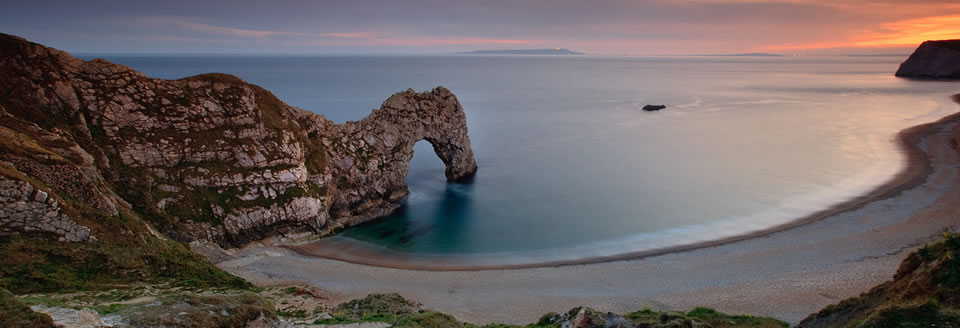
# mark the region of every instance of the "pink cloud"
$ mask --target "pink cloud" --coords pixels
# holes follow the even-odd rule
[[[373,36],[372,34],[363,32],[359,32],[357,33],[327,33],[321,34],[324,36],[336,38],[372,38]]]
[[[327,39],[349,39],[358,40],[365,44],[376,45],[419,46],[444,45],[468,45],[501,44],[505,45],[512,44],[529,44],[533,41],[526,40],[466,37],[468,38],[402,38],[380,37],[370,32],[346,32],[316,33],[247,29],[200,23],[178,18],[159,18],[159,22],[179,26],[194,31],[206,33],[251,38],[265,38],[273,36],[288,36],[297,37],[304,40],[292,42],[293,44],[304,45],[322,45],[330,43]]]
[[[511,39],[483,38],[470,37],[460,38],[403,38],[381,37],[368,33],[332,33],[328,34],[318,34],[319,38],[293,41],[288,44],[299,46],[330,46],[353,45],[374,45],[397,46],[432,46],[455,45],[514,45],[533,44],[538,43],[531,40]]]
[[[506,39],[478,38],[423,38],[403,39],[375,38],[373,44],[386,45],[412,45],[419,46],[442,45],[491,45],[502,44],[507,45],[530,44],[535,42],[528,40]]]
[[[170,19],[166,22],[189,29],[208,33],[230,35],[242,37],[250,37],[261,38],[276,35],[294,35],[295,33],[290,32],[263,30],[245,29],[219,26],[209,24],[197,23],[179,19]]]

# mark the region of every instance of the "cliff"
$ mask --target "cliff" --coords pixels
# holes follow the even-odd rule
[[[940,41],[927,41],[921,44],[909,58],[903,63],[900,66],[896,73],[898,77],[924,78],[943,79],[960,79],[960,40],[944,40]]]
[[[0,235],[35,233],[66,242],[94,242],[103,235],[117,232],[100,230],[90,224],[91,218],[120,220],[124,215],[140,217],[176,239],[212,241],[225,246],[236,246],[277,233],[304,232],[322,233],[385,215],[397,207],[393,202],[407,194],[406,177],[415,141],[427,140],[444,163],[448,180],[468,178],[477,168],[470,145],[463,109],[453,94],[442,86],[421,94],[410,90],[390,96],[379,109],[360,121],[337,125],[319,115],[284,104],[268,91],[227,74],[207,74],[175,80],[152,79],[128,67],[102,60],[82,61],[64,52],[0,33],[0,161]]]
[[[945,233],[944,239],[909,255],[901,264],[892,280],[877,286],[859,296],[844,300],[837,304],[828,306],[819,312],[811,315],[799,324],[797,328],[847,327],[960,327],[960,235]]]

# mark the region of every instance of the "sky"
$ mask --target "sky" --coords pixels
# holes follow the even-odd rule
[[[484,0],[462,1],[419,0],[337,0],[333,1],[269,0],[123,0],[23,1],[7,0],[0,2],[0,31],[75,53],[336,54],[427,54],[486,49],[564,48],[594,54],[657,55],[754,53],[809,54],[849,53],[896,54],[908,53],[924,40],[960,38],[960,0],[634,0]]]

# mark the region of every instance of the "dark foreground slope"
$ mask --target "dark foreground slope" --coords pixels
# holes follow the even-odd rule
[[[902,263],[893,280],[880,285],[861,295],[827,307],[804,320],[797,327],[960,327],[960,255],[960,234],[945,234],[944,239],[910,254]],[[210,310],[229,303],[249,320],[263,320],[277,315],[296,325],[379,323],[400,327],[479,327],[472,324],[458,321],[452,316],[423,308],[418,304],[395,294],[377,294],[333,306],[320,305],[315,308],[304,308],[294,305],[306,298],[324,298],[307,289],[287,288],[288,298],[277,298],[276,294],[264,293],[268,298],[274,298],[274,304],[281,304],[281,311],[273,312],[272,305],[264,303],[248,292],[231,293],[238,297],[218,296],[214,298],[180,293],[125,306],[116,310],[111,306],[93,306],[100,311],[109,311],[110,315],[121,316],[125,322],[135,322],[150,325],[160,322],[172,327],[185,326],[162,320],[161,316],[143,314],[188,311],[189,315],[217,326],[216,322],[229,322],[237,317],[205,316]],[[482,326],[493,328],[524,327],[533,328],[684,327],[787,327],[786,323],[774,319],[744,315],[729,315],[705,308],[697,308],[688,312],[641,310],[625,314],[599,312],[586,307],[578,307],[564,313],[547,313],[536,322],[523,326],[492,324]],[[47,328],[45,317],[30,312],[8,293],[5,297],[0,289],[0,311],[12,320]],[[59,296],[60,300],[47,301],[54,304],[62,304],[64,299],[76,300],[77,296]],[[184,309],[183,302],[193,305]],[[281,326],[276,321],[266,321]]]
[[[7,290],[0,288],[0,323],[7,327],[40,328],[55,327],[52,320],[49,316],[33,312],[29,307],[18,300]]]
[[[927,41],[921,44],[909,58],[905,62],[901,64],[895,75],[901,77],[936,79],[960,79],[960,40],[942,40],[940,41]]]
[[[833,327],[960,327],[960,234],[945,234],[944,240],[925,247],[909,255],[902,263],[892,280],[882,284],[861,295],[827,307],[803,320],[798,326],[806,328]]]
[[[806,328],[863,327],[960,327],[960,242],[960,234],[945,233],[944,238],[909,255],[903,262],[892,280],[876,287],[858,297],[851,298],[812,314],[797,326]],[[743,315],[728,315],[704,308],[698,308],[688,312],[642,310],[626,314],[600,312],[584,307],[579,307],[562,314],[552,313],[546,314],[537,322],[524,326],[529,328],[540,327],[561,328],[647,327],[786,327],[787,324],[773,319]],[[318,321],[316,323],[335,324],[365,322],[383,322],[405,327],[471,327],[472,325],[457,322],[453,317],[441,313],[419,309],[415,304],[395,295],[371,295],[366,298],[341,304],[330,311],[332,318]],[[493,324],[488,327],[517,327]]]
[[[712,327],[775,328],[786,327],[787,324],[773,319],[741,315],[729,315],[705,308],[698,308],[686,313],[673,311],[655,311],[647,309],[622,315],[608,312],[600,312],[584,307],[576,307],[562,314],[554,313],[545,314],[536,322],[522,326],[491,324],[482,327],[497,328],[525,327],[530,328],[597,328],[640,327],[649,328],[672,327]],[[331,318],[314,321],[318,324],[349,324],[365,322],[383,322],[399,327],[478,327],[472,324],[459,322],[450,315],[422,309],[418,304],[404,299],[396,294],[372,294],[363,299],[350,301],[339,305],[330,310]]]

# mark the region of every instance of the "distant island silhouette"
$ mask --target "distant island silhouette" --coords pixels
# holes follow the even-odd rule
[[[454,53],[457,54],[472,54],[495,55],[582,55],[583,53],[574,51],[564,48],[551,48],[549,49],[503,49],[481,50]]]
[[[780,57],[784,56],[780,54],[766,53],[740,53],[736,54],[713,54],[701,55],[704,56],[715,56],[736,57]]]

